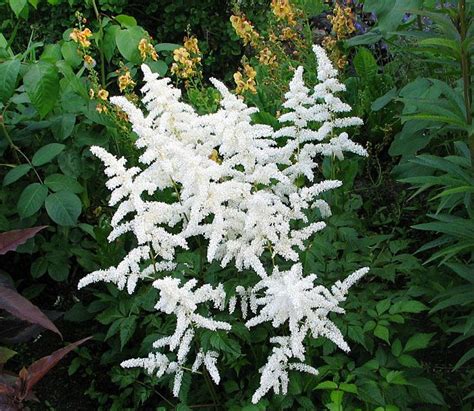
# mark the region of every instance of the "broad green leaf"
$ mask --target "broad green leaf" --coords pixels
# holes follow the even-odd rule
[[[433,333],[427,334],[429,333],[418,333],[409,338],[407,342],[403,351],[408,352],[426,348],[434,335]]]
[[[165,76],[168,69],[168,67],[166,63],[162,60],[157,60],[159,61],[151,61],[147,63],[153,72],[157,73],[161,76]]]
[[[49,187],[52,191],[56,192],[61,191],[69,191],[73,193],[80,193],[83,191],[83,187],[78,183],[76,179],[72,178],[72,177],[61,174],[53,174],[46,177],[44,181],[45,185]]]
[[[420,368],[420,365],[416,359],[410,355],[406,354],[401,354],[397,359],[400,364],[406,367],[411,368]]]
[[[155,49],[157,52],[166,51],[173,51],[178,48],[182,47],[181,45],[172,43],[159,43],[155,45]]]
[[[58,282],[61,282],[67,280],[69,273],[70,266],[66,262],[62,262],[58,263],[54,262],[48,265],[48,275],[54,280]]]
[[[61,60],[62,57],[61,52],[61,47],[57,44],[47,44],[44,48],[44,49],[40,57],[40,60],[49,62],[53,64],[57,62],[55,61]]]
[[[9,0],[9,4],[16,17],[18,18],[26,5],[27,7],[27,0]]]
[[[105,29],[105,33],[102,46],[103,48],[105,58],[110,62],[115,52],[116,48],[116,35],[120,28],[119,26],[115,25],[110,25]]]
[[[389,332],[388,328],[382,325],[379,324],[378,323],[373,332],[375,336],[379,338],[388,343],[390,343],[389,338]]]
[[[78,218],[81,213],[82,207],[80,199],[73,193],[66,191],[60,191],[50,195],[46,198],[45,205],[48,214],[53,221],[62,226],[72,226],[76,224]]]
[[[339,384],[339,389],[346,392],[356,394],[358,393],[357,386],[354,384],[343,383]]]
[[[0,64],[0,101],[5,104],[8,100],[13,94],[16,86],[16,83],[20,68],[20,60],[14,59],[12,60],[7,60]]]
[[[32,183],[25,188],[22,192],[18,201],[17,206],[17,211],[21,218],[25,218],[33,215],[40,209],[44,202],[46,198],[48,191],[47,187],[45,185],[38,183]]]
[[[75,125],[76,119],[76,115],[69,113],[64,113],[53,120],[51,125],[51,129],[56,140],[62,141],[69,137],[72,133]]]
[[[138,48],[138,45],[141,39],[146,37],[146,33],[140,26],[134,26],[127,29],[117,31],[116,36],[116,43],[119,51],[125,59],[133,63],[138,64],[142,62]]]
[[[59,78],[57,68],[51,63],[44,61],[40,61],[33,64],[23,78],[25,89],[33,105],[41,116],[39,117],[45,117],[53,108],[59,96]]]
[[[119,15],[115,16],[115,20],[119,22],[122,26],[127,27],[127,28],[137,26],[137,22],[135,18],[131,16],[121,14],[123,15]]]
[[[83,60],[81,58],[78,52],[78,48],[76,43],[72,41],[67,41],[62,44],[61,49],[61,53],[64,59],[71,67],[75,68],[79,67],[82,63]]]
[[[28,173],[30,171],[32,167],[28,164],[21,164],[10,170],[5,176],[3,182],[3,186],[7,186],[15,182]]]
[[[65,145],[57,143],[51,143],[42,147],[33,155],[32,162],[33,166],[41,166],[48,163],[52,160],[64,150]]]

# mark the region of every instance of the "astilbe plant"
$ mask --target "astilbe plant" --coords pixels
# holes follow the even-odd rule
[[[331,312],[344,313],[339,304],[345,300],[349,288],[368,272],[368,268],[360,269],[330,288],[315,284],[316,274],[304,274],[298,251],[304,249],[306,240],[325,227],[324,221],[308,221],[308,210],[317,208],[322,219],[330,215],[330,206],[320,197],[323,193],[341,186],[338,180],[316,181],[317,160],[324,156],[334,156],[342,159],[344,151],[366,156],[364,148],[350,140],[344,128],[363,123],[359,118],[343,116],[352,109],[336,96],[345,89],[322,47],[314,46],[319,84],[311,90],[304,84],[302,66],[296,70],[283,104],[285,112],[279,119],[283,126],[277,131],[267,125],[253,123],[250,116],[258,110],[249,107],[217,80],[210,79],[222,96],[219,111],[199,116],[192,107],[180,100],[181,92],[172,86],[168,78],[159,79],[146,65],[142,66],[145,81],[143,103],[146,107],[146,114],[122,96],[110,100],[127,113],[137,137],[136,146],[141,152],[140,167],[126,168],[126,159],[117,158],[100,147],[92,147],[90,151],[104,162],[108,188],[112,191],[109,205],[118,207],[112,219],[109,241],[131,231],[138,243],[117,266],[91,273],[80,281],[79,288],[102,280],[133,293],[138,281],[148,281],[160,292],[156,310],[176,317],[175,333],[154,342],[155,351],[147,357],[123,361],[122,367],[143,367],[148,373],[158,375],[175,374],[173,394],[178,396],[184,371],[191,369],[194,373],[203,365],[217,385],[220,379],[217,363],[218,352],[197,349],[194,364],[190,358],[192,344],[198,329],[229,331],[233,325],[202,314],[228,310],[232,314],[239,303],[248,328],[268,321],[276,329],[290,330],[287,335],[271,338],[270,343],[275,344],[267,363],[260,369],[260,385],[251,400],[255,403],[271,389],[278,393],[286,393],[289,369],[316,374],[317,370],[305,363],[305,339],[324,336],[346,351],[350,350],[340,331],[328,317]],[[198,284],[203,278],[192,279],[183,283],[176,271],[175,255],[180,250],[189,248],[191,238],[200,237],[207,241],[207,262],[217,261],[224,267],[232,263],[238,271],[253,270],[260,279],[251,287],[239,286],[227,296],[223,285]],[[175,202],[158,200],[158,194],[166,190],[175,191]],[[270,255],[274,264],[270,274],[263,262],[264,255]],[[281,270],[276,264],[279,260],[293,263],[288,271]],[[303,188],[298,182],[302,175],[311,183]],[[161,351],[167,347],[173,355]]]

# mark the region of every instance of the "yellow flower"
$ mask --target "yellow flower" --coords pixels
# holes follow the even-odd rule
[[[95,93],[93,89],[91,88],[89,91],[89,95],[90,99],[93,99],[95,97]]]
[[[158,57],[157,53],[153,46],[146,38],[142,38],[139,43],[138,47],[142,61],[145,61],[148,56],[151,58],[155,61],[157,61]]]
[[[270,51],[268,47],[266,47],[260,51],[259,56],[259,62],[264,65],[268,65],[270,66],[275,64],[276,62],[276,56]]]
[[[253,46],[255,46],[259,38],[259,34],[254,29],[253,25],[244,17],[234,15],[230,17],[231,23],[236,33],[243,41],[245,46],[250,43]]]
[[[256,84],[255,82],[256,72],[254,68],[248,64],[244,64],[243,70],[246,77],[243,76],[242,72],[238,71],[239,72],[234,73],[233,77],[236,84],[236,90],[235,90],[237,94],[241,94],[246,91],[250,91],[251,93],[256,94]]]
[[[96,61],[94,60],[92,56],[86,54],[86,55],[83,56],[83,58],[86,68],[91,69],[96,66]]]
[[[119,76],[118,81],[120,91],[122,92],[126,89],[130,87],[132,87],[136,84],[131,77],[129,71],[126,71],[123,75]]]
[[[338,40],[346,38],[355,31],[354,22],[355,18],[351,8],[349,7],[342,7],[337,3],[333,12],[333,16],[330,15],[326,18],[331,22],[333,30]]]
[[[190,52],[191,53],[196,54],[200,54],[200,50],[198,44],[198,39],[193,36],[189,37],[185,37],[184,40],[184,48]]]
[[[91,43],[88,39],[88,38],[92,36],[92,31],[91,33],[90,29],[86,28],[82,31],[76,28],[75,27],[71,33],[70,32],[70,37],[74,42],[79,43],[82,47],[86,48],[90,47]]]
[[[295,18],[295,14],[288,0],[272,0],[271,5],[272,10],[274,14],[278,20],[286,20],[291,26],[296,24]]]
[[[176,62],[179,62],[185,64],[185,62],[189,59],[190,55],[186,48],[182,47],[180,48],[178,48],[173,51],[173,57]]]
[[[105,101],[108,97],[109,96],[109,92],[108,91],[104,89],[100,89],[97,94],[98,98]]]
[[[96,111],[100,113],[106,113],[108,110],[106,106],[102,104],[98,103],[96,107]]]
[[[289,27],[285,27],[284,29],[283,27],[282,33],[280,36],[280,40],[285,41],[291,40],[295,40],[297,37],[297,35],[295,31],[294,31]]]
[[[219,156],[219,152],[215,149],[214,148],[211,152],[211,153],[208,158],[213,161],[219,164],[223,163]]]

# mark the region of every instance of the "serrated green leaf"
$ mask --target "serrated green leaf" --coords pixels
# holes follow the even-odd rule
[[[419,333],[410,337],[405,346],[404,351],[404,352],[408,352],[426,348],[434,335],[434,333]]]
[[[45,203],[46,210],[50,218],[59,225],[66,226],[72,226],[76,224],[78,218],[81,213],[82,207],[80,199],[73,193],[66,191],[61,191],[51,194],[46,198]]]
[[[22,192],[18,201],[17,206],[17,211],[21,218],[29,217],[36,213],[42,206],[46,198],[48,191],[47,187],[45,185],[38,183],[32,183],[25,188]]]
[[[373,332],[375,336],[379,338],[388,343],[390,343],[389,338],[389,332],[388,328],[382,325],[379,324],[378,323]]]
[[[32,103],[42,118],[52,110],[59,96],[59,80],[58,71],[54,64],[44,61],[40,61],[32,65],[23,78],[25,89]]]
[[[0,64],[0,101],[5,104],[8,100],[13,94],[16,86],[16,83],[20,68],[20,60],[14,59],[12,60],[7,60]]]

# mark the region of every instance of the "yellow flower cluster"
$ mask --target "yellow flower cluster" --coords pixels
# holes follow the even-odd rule
[[[83,48],[87,48],[91,46],[91,42],[87,39],[92,36],[92,32],[87,28],[80,30],[78,28],[74,28],[69,37],[75,42],[80,44]]]
[[[234,73],[233,77],[235,82],[237,86],[235,90],[237,94],[241,94],[246,91],[250,91],[251,93],[256,94],[256,84],[255,82],[256,72],[254,68],[248,64],[244,64],[243,68],[244,74],[240,71]]]
[[[349,7],[343,7],[336,3],[332,16],[330,15],[326,18],[331,22],[333,30],[338,40],[341,40],[346,38],[355,31],[354,20],[355,18],[351,8]]]
[[[245,17],[241,16],[234,15],[230,17],[231,23],[236,33],[243,41],[244,45],[250,44],[255,47],[259,38],[259,34],[254,28],[250,21],[248,21]]]
[[[259,53],[259,57],[258,58],[260,63],[264,65],[272,66],[276,64],[276,55],[272,53],[270,49],[268,47],[264,47]]]
[[[178,48],[173,51],[173,56],[174,62],[171,67],[171,72],[179,78],[188,79],[200,75],[199,66],[201,62],[201,56],[196,37],[185,37],[183,47]]]
[[[131,77],[130,73],[127,69],[123,74],[118,77],[118,81],[119,89],[122,92],[127,89],[129,88],[133,88],[136,84]]]
[[[273,13],[278,20],[285,20],[291,25],[296,25],[295,15],[294,11],[289,1],[290,0],[271,0],[271,8]]]
[[[144,38],[142,38],[139,43],[138,47],[142,61],[145,61],[148,56],[155,61],[159,60],[158,59],[158,56],[156,51],[152,44],[150,43],[148,39]]]
[[[96,66],[96,62],[93,57],[87,54],[86,53],[83,57],[83,58],[86,68],[91,69]]]

